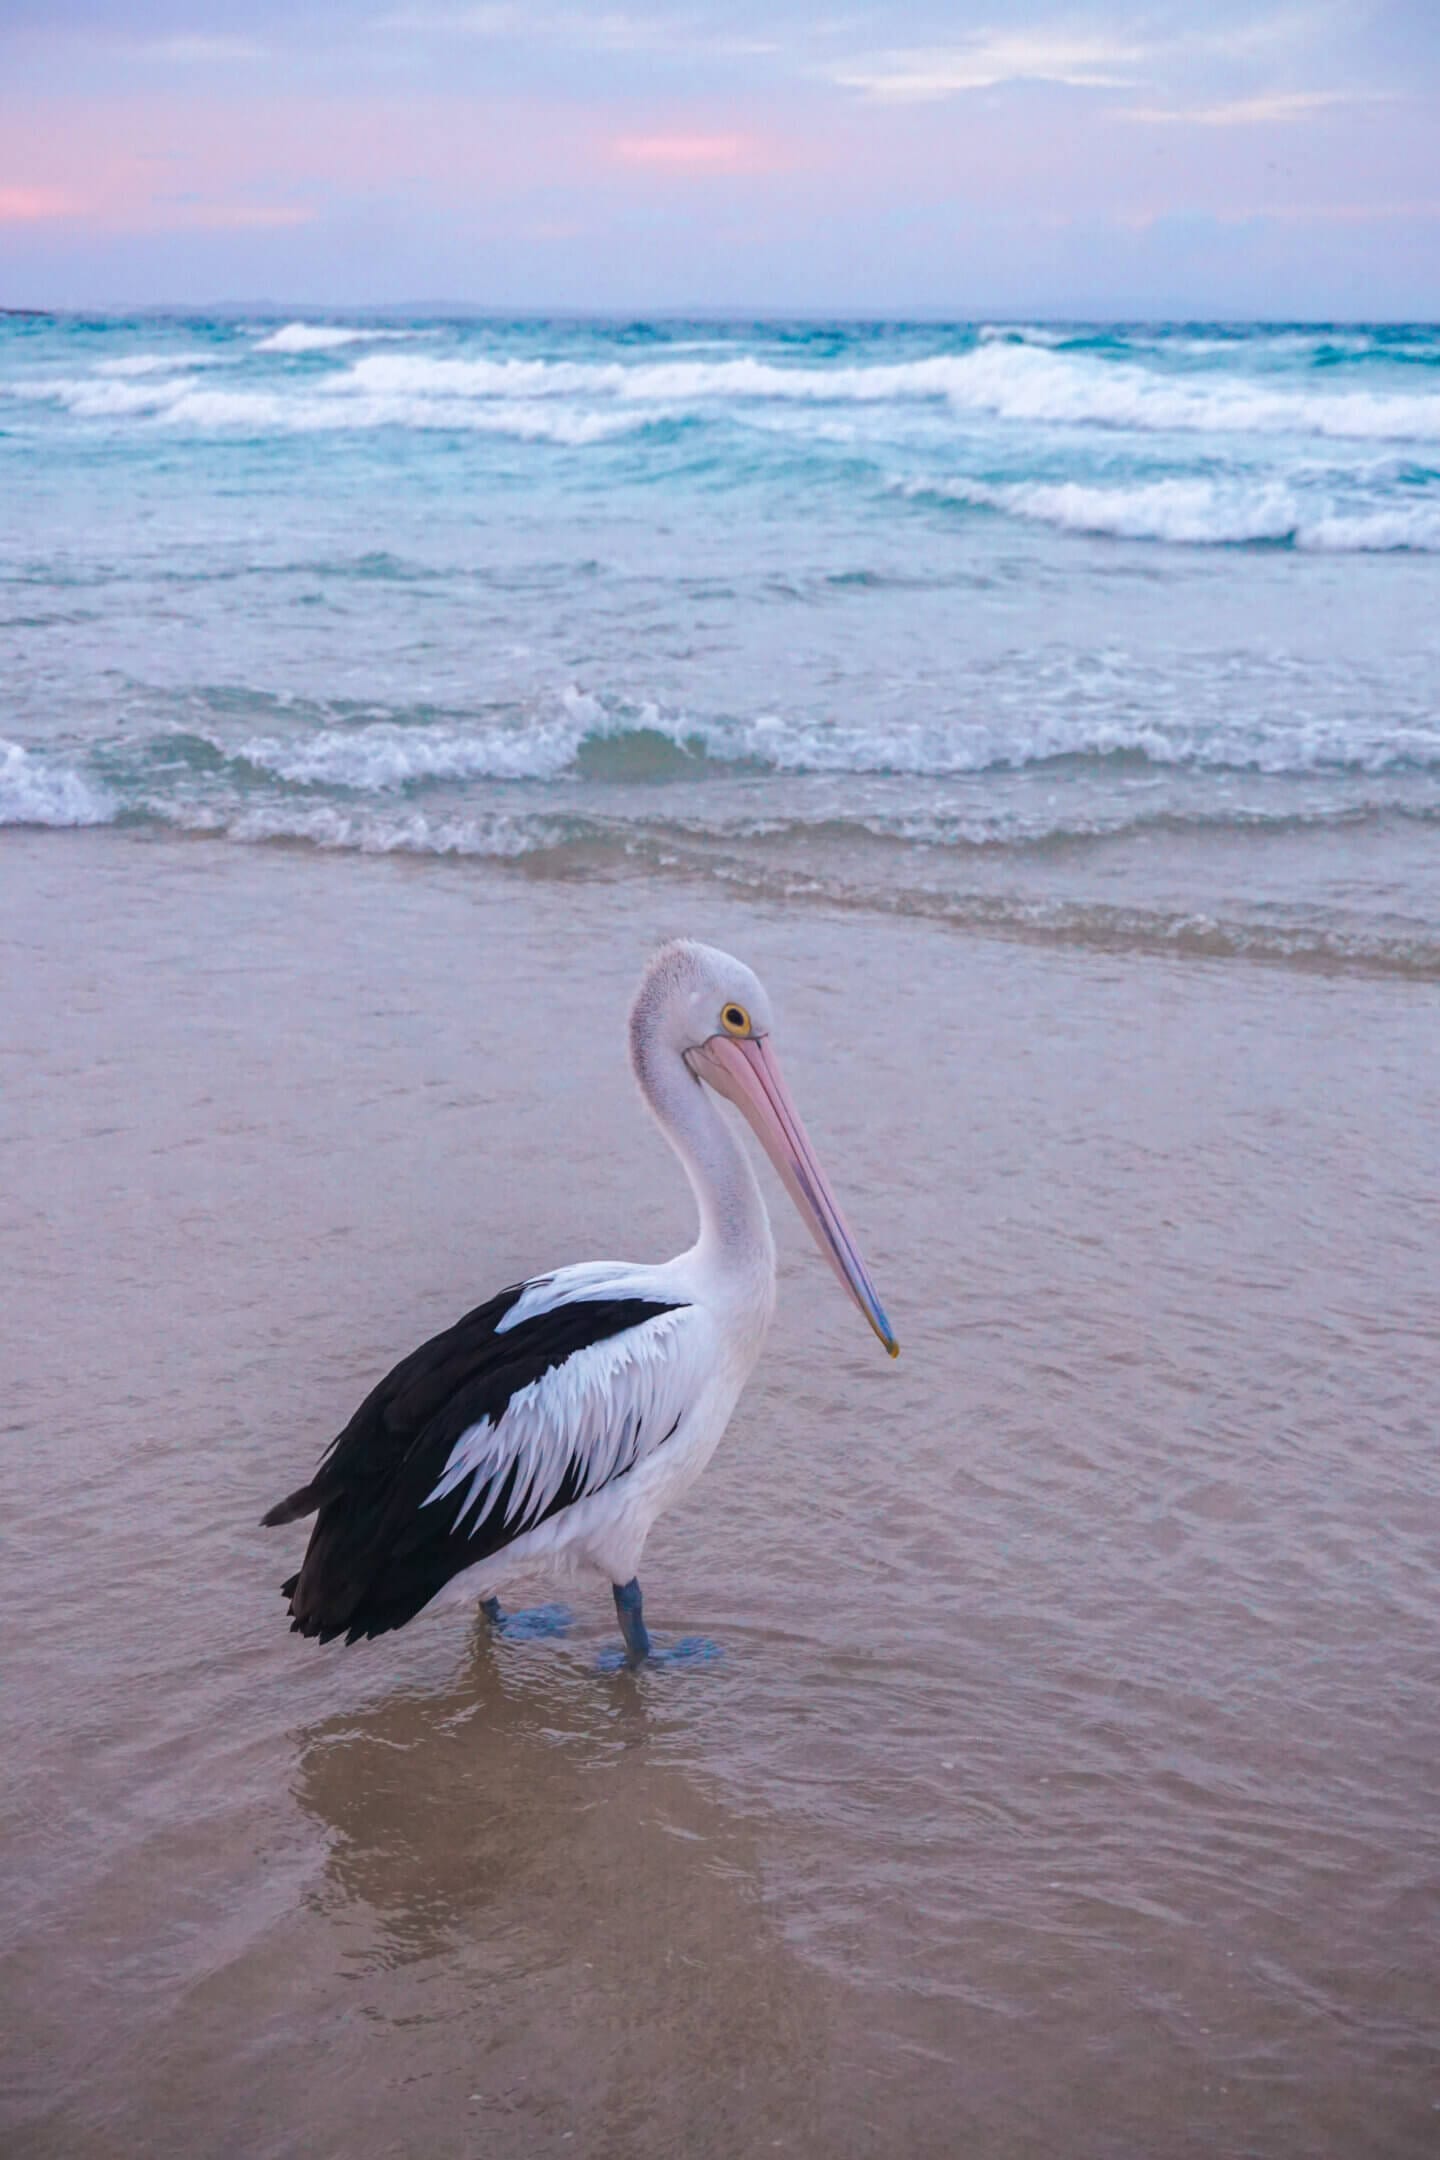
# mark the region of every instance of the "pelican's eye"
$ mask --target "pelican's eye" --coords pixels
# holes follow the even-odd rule
[[[724,1006],[721,1013],[721,1022],[726,1032],[734,1037],[749,1037],[752,1031],[750,1016],[744,1007],[732,1001]]]

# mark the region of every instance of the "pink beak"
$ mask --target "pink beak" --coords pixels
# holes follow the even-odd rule
[[[818,1246],[890,1355],[895,1358],[900,1351],[868,1272],[834,1198],[765,1037],[733,1037],[717,1034],[686,1054],[691,1070],[740,1109],[761,1143]]]

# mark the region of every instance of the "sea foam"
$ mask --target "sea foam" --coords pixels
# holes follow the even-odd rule
[[[13,742],[0,738],[0,826],[82,827],[108,823],[117,812],[113,798],[71,768],[42,757]]]
[[[1118,486],[1098,486],[1078,482],[997,484],[965,479],[903,480],[899,492],[920,498],[994,510],[1062,530],[1110,537],[1207,546],[1279,541],[1322,552],[1440,551],[1440,496],[1377,510],[1343,509],[1331,500],[1310,500],[1278,481],[1228,482],[1176,477]]]
[[[288,324],[257,340],[253,348],[256,352],[294,354],[336,350],[361,342],[384,342],[408,340],[427,335],[424,330],[327,325],[297,321]]]
[[[398,812],[320,803],[309,806],[287,803],[219,807],[176,803],[156,806],[156,815],[166,824],[183,831],[221,836],[240,843],[299,842],[325,850],[377,855],[410,854],[508,859],[525,854],[564,838],[563,827],[550,828],[544,821],[518,821],[503,814],[432,816],[420,811]]]
[[[325,386],[335,396],[378,391],[485,399],[587,395],[681,406],[740,400],[873,403],[922,399],[945,401],[958,410],[1055,425],[1096,425],[1139,432],[1284,433],[1362,440],[1440,440],[1440,393],[1347,389],[1277,389],[1236,377],[1182,377],[1133,364],[1009,342],[991,342],[967,352],[904,361],[822,366],[779,363],[753,356],[701,361],[566,361],[379,354],[363,357]]]
[[[9,396],[56,401],[81,418],[162,417],[203,430],[243,427],[278,433],[381,426],[462,428],[582,445],[658,417],[703,419],[796,408],[928,408],[972,426],[977,418],[1047,430],[1382,443],[1440,444],[1440,390],[1319,384],[1312,374],[1285,380],[1209,367],[1181,373],[1163,363],[1158,346],[1150,362],[1085,348],[1057,349],[1016,332],[917,358],[816,363],[748,353],[721,357],[574,358],[450,354],[414,349],[360,353],[323,372],[282,375],[220,391],[203,387],[196,372],[220,356],[144,354],[103,362],[87,377],[16,378],[3,387]],[[378,342],[406,343],[430,333],[295,323],[256,342],[254,354],[319,352]]]
[[[651,773],[667,779],[737,768],[791,775],[953,778],[1021,770],[1058,761],[1135,760],[1160,768],[1295,775],[1440,769],[1440,723],[1400,725],[1392,718],[1335,720],[1247,717],[1170,724],[1112,713],[1102,704],[993,715],[841,724],[775,712],[723,716],[607,697],[570,685],[548,707],[508,723],[419,725],[391,718],[282,736],[206,737],[212,748],[287,788],[332,789],[359,796],[470,782],[545,783],[578,779],[630,783]]]
[[[216,388],[192,374],[147,374],[136,377],[37,377],[6,387],[9,395],[29,401],[56,403],[83,420],[148,419],[198,433],[299,434],[387,428],[468,432],[573,447],[606,442],[641,431],[671,417],[664,408],[588,410],[551,399],[479,404],[451,397],[394,391],[338,397],[321,394],[318,386],[299,394],[287,389]]]

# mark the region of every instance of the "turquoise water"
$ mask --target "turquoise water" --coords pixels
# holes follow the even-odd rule
[[[534,857],[536,867],[718,876],[762,890],[934,913],[997,933],[1427,973],[1440,965],[1440,330],[1429,328],[1062,327],[37,318],[0,321],[0,636],[0,823],[114,823],[361,850]]]

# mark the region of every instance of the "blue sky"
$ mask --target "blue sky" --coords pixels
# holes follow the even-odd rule
[[[0,23],[0,305],[188,303],[241,299],[360,305],[443,298],[508,309],[756,308],[775,311],[1434,317],[1440,314],[1440,0],[1242,6],[978,4],[805,5],[637,0],[635,6],[418,0],[346,5],[6,0]]]

